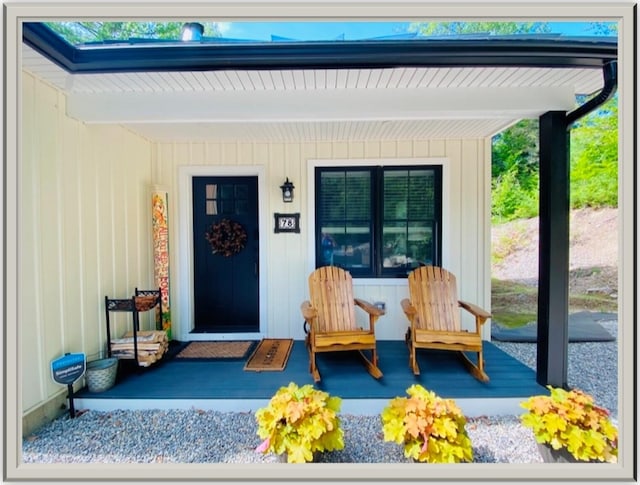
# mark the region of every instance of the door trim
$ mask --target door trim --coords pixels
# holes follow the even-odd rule
[[[178,243],[178,307],[176,327],[176,336],[181,341],[206,340],[229,340],[260,339],[266,336],[267,322],[267,309],[266,274],[268,213],[264,204],[260,204],[260,200],[266,200],[265,173],[264,167],[258,166],[194,166],[178,167]],[[192,235],[193,225],[192,190],[192,178],[201,176],[257,176],[258,190],[259,266],[259,331],[255,333],[231,333],[227,334],[209,333],[202,334],[190,333],[194,328],[193,253]]]

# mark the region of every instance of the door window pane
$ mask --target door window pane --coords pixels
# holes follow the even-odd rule
[[[235,214],[238,215],[243,215],[247,214],[248,210],[248,201],[246,200],[236,200],[235,207]]]
[[[219,202],[221,210],[221,214],[227,215],[231,215],[234,214],[234,201],[232,200],[222,200]]]
[[[217,184],[207,184],[205,188],[206,196],[205,194],[206,199],[213,199],[217,198]]]
[[[219,198],[224,199],[233,199],[234,195],[234,185],[230,184],[222,184],[220,187],[220,191]]]
[[[206,203],[206,214],[209,215],[217,215],[218,211],[217,210],[217,201],[213,200],[207,200]]]
[[[235,198],[238,199],[247,199],[248,197],[248,188],[246,184],[239,184],[235,185]]]

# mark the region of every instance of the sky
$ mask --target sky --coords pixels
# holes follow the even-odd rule
[[[370,39],[376,37],[397,35],[406,31],[410,23],[402,22],[309,22],[305,23],[289,22],[239,22],[218,24],[222,34],[226,38],[269,41],[273,35],[295,40],[336,40],[344,36],[344,40]],[[548,22],[553,33],[562,33],[566,35],[583,36],[595,35],[595,33],[588,30],[589,24],[582,22]]]

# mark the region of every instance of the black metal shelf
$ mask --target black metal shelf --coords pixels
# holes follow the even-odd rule
[[[116,299],[105,296],[106,326],[107,348],[107,352],[108,358],[112,356],[111,328],[110,317],[111,312],[128,312],[132,314],[132,330],[134,353],[134,358],[138,367],[140,364],[138,353],[138,347],[139,317],[139,313],[149,311],[159,306],[160,310],[157,314],[156,320],[161,319],[162,311],[161,291],[160,288],[152,290],[140,290],[135,287],[134,297],[123,299]],[[154,297],[150,301],[149,297]],[[127,357],[118,357],[122,359]]]

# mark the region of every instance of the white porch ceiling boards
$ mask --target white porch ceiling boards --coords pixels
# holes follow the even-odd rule
[[[89,123],[118,123],[153,141],[209,140],[214,141],[284,141],[392,139],[464,137],[489,137],[523,118],[535,117],[548,110],[572,110],[574,94],[592,94],[602,88],[603,78],[601,69],[470,67],[365,69],[331,70],[221,71],[70,74],[23,43],[22,67],[67,93],[68,115]]]

